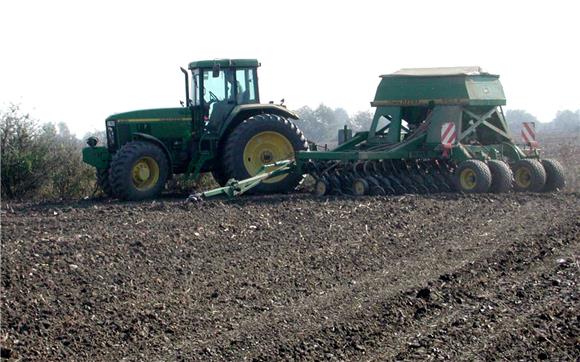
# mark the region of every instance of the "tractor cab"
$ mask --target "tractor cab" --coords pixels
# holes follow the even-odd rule
[[[254,59],[220,59],[216,60],[196,61],[189,64],[193,79],[192,86],[192,105],[200,107],[203,111],[203,115],[208,124],[218,126],[220,122],[228,116],[236,106],[247,104],[259,104],[257,73],[258,61]]]

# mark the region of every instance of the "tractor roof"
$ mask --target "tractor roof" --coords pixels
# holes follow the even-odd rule
[[[215,59],[213,60],[206,60],[194,61],[189,64],[189,69],[200,68],[211,68],[215,65],[219,65],[221,67],[256,67],[261,66],[257,59]]]
[[[481,67],[477,66],[463,66],[461,67],[447,67],[425,68],[403,68],[391,74],[381,75],[381,77],[430,77],[453,76],[463,76],[492,75],[492,74],[483,71]]]

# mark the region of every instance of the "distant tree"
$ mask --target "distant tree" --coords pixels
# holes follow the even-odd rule
[[[540,130],[542,125],[535,116],[531,114],[524,110],[517,109],[513,110],[506,110],[505,117],[510,131],[515,140],[519,140],[521,137],[522,122],[534,122],[536,126],[536,130]]]
[[[574,112],[570,110],[566,110],[562,111],[558,111],[554,120],[546,125],[547,130],[555,131],[575,133],[580,132],[580,110]]]
[[[304,106],[295,111],[299,115],[299,119],[294,121],[296,124],[304,134],[307,139],[313,141],[319,136],[317,131],[319,131],[315,122],[314,112],[309,106]]]
[[[342,108],[338,108],[334,109],[334,125],[336,125],[336,128],[330,131],[334,131],[333,136],[336,137],[336,133],[338,129],[343,127],[346,125],[350,127],[352,122],[350,117],[346,111]]]
[[[372,122],[373,116],[373,114],[369,111],[360,111],[355,114],[352,118],[351,122],[351,126],[355,131],[359,131],[368,130],[370,127]]]
[[[323,104],[320,104],[317,108],[313,110],[309,107],[305,106],[297,110],[300,119],[295,121],[308,140],[318,143],[326,143],[332,138],[331,133],[333,129],[337,129],[338,122],[336,118],[336,111]],[[345,113],[343,109],[341,113],[339,110],[339,117],[344,117],[343,111]],[[346,114],[347,120],[348,118],[348,114]]]

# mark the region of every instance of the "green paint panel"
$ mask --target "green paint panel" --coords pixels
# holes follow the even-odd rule
[[[104,169],[108,168],[109,163],[111,159],[111,155],[106,147],[87,147],[82,149],[83,162],[84,162],[98,169]]]
[[[260,65],[257,59],[216,59],[214,60],[204,60],[191,62],[189,65],[189,69],[200,68],[213,68],[214,65],[218,65],[221,67],[259,67]]]
[[[106,121],[113,120],[126,120],[153,119],[170,120],[187,118],[191,119],[191,110],[184,107],[178,108],[167,108],[151,109],[139,110],[115,114],[108,117]]]
[[[480,105],[497,106],[506,104],[505,96],[498,76],[486,73],[472,75],[462,74],[440,75],[403,75],[395,74],[382,76],[373,101],[371,105],[376,107],[381,106],[406,106],[436,104],[445,105]]]

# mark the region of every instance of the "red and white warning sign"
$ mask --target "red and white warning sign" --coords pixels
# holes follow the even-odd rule
[[[443,156],[447,158],[449,151],[453,146],[457,139],[456,126],[454,122],[447,122],[442,125],[441,132],[441,143],[443,147]]]
[[[537,147],[538,144],[536,140],[535,123],[536,122],[523,122],[522,125],[522,129],[521,131],[522,137],[525,143],[529,145],[533,148]]]

